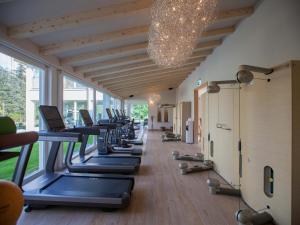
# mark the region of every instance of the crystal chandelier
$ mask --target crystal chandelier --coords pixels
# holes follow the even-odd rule
[[[151,23],[149,31],[149,36],[148,53],[151,59],[158,65],[166,67],[177,67],[183,64],[191,56],[198,39],[203,31],[211,22],[214,18],[214,13],[218,0],[156,0],[151,10]]]

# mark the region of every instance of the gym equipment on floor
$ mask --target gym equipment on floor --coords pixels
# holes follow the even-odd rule
[[[177,142],[181,141],[181,139],[180,135],[174,134],[170,132],[165,132],[165,134],[162,134],[162,142],[173,142],[171,141]]]
[[[186,154],[184,155],[179,155],[181,154],[177,151],[173,151],[172,154],[174,160],[179,160],[190,161],[203,162],[204,160],[204,155],[201,153],[196,153],[193,157],[193,155]]]
[[[126,119],[128,117],[122,117],[119,112],[117,108],[115,111],[115,114],[118,121],[123,121],[123,122],[128,124],[129,126],[128,125],[127,137],[126,141],[131,144],[139,145],[143,145],[143,140],[141,139],[137,139],[135,134],[135,130],[141,130],[140,122],[138,122],[136,123],[134,119],[130,120]]]
[[[39,208],[51,205],[80,206],[87,207],[116,208],[123,208],[129,205],[132,190],[134,186],[134,178],[117,175],[82,175],[55,173],[54,169],[59,149],[57,146],[64,142],[68,142],[68,151],[73,151],[75,144],[82,140],[82,134],[78,133],[59,131],[54,132],[42,131],[37,134],[36,132],[29,132],[4,135],[0,135],[0,152],[1,158],[13,157],[11,152],[1,151],[5,149],[22,146],[20,154],[12,153],[19,156],[13,176],[13,182],[22,188],[26,206],[25,211],[28,212],[34,208]],[[47,160],[44,174],[22,186],[26,169],[30,155],[33,143],[37,141],[53,142],[52,143]],[[54,119],[52,123],[56,124],[58,122]]]
[[[213,162],[210,160],[205,160],[204,162],[198,165],[196,165],[189,167],[188,163],[184,162],[179,164],[180,172],[183,175],[189,174],[190,173],[201,172],[213,169]]]
[[[272,215],[265,211],[263,212],[256,212],[250,209],[245,209],[243,210],[238,210],[235,215],[236,219],[237,220],[239,225],[250,225],[248,224],[255,225],[268,225],[273,224],[274,221]]]
[[[207,178],[207,183],[209,188],[209,192],[212,194],[218,194],[234,196],[239,197],[241,196],[241,194],[240,190],[232,188],[225,188],[221,187],[220,181],[217,179],[213,178],[209,178],[208,180]]]
[[[141,155],[142,153],[142,149],[136,148],[130,145],[129,147],[119,136],[119,134],[117,129],[120,124],[107,122],[109,123],[104,123],[101,121],[97,123],[99,124],[94,125],[89,113],[87,110],[79,110],[80,114],[85,126],[88,127],[98,127],[98,129],[106,129],[106,131],[100,132],[100,134],[97,139],[97,144],[98,154],[101,155],[114,154],[114,153],[118,154],[122,154]],[[85,135],[84,138],[80,152],[82,156],[84,153],[88,139],[88,135]],[[120,143],[121,147],[120,146],[115,144],[109,143],[109,139],[111,142]],[[111,140],[114,139],[114,141]]]
[[[138,157],[126,157],[121,156],[117,157],[107,156],[91,156],[86,159],[85,156],[85,151],[89,135],[94,135],[101,139],[99,136],[106,134],[109,125],[95,126],[81,127],[77,127],[70,129],[66,129],[62,118],[56,106],[47,106],[43,105],[39,107],[41,116],[46,126],[48,131],[55,132],[57,131],[66,133],[71,132],[77,132],[82,134],[82,142],[79,154],[80,158],[80,162],[76,163],[72,163],[73,153],[73,149],[68,150],[66,154],[65,163],[67,168],[70,172],[81,173],[107,173],[128,174],[137,172],[139,168],[141,159]],[[59,148],[59,143],[54,147]]]
[[[42,132],[39,132],[39,141],[52,142],[48,158],[46,163],[45,174],[33,180],[24,186],[23,186],[25,202],[26,206],[25,211],[28,212],[36,208],[43,208],[50,205],[78,206],[87,207],[112,208],[123,208],[129,205],[132,190],[134,186],[134,178],[117,175],[106,175],[70,174],[56,173],[54,169],[59,149],[57,146],[64,142],[68,142],[68,151],[71,152],[74,150],[75,144],[82,140],[82,133],[64,132],[53,132],[46,131]],[[26,166],[24,165],[20,167],[20,171],[25,172]]]
[[[110,109],[106,107],[106,111],[108,116],[111,123],[113,123],[117,124],[117,128],[116,129],[113,133],[115,137],[112,140],[112,144],[116,144],[118,145],[113,148],[117,150],[121,150],[124,148],[128,148],[133,144],[137,145],[141,145],[143,144],[143,140],[139,140],[135,138],[134,121],[127,120],[121,119],[117,117],[113,117]],[[142,149],[138,148],[135,148],[137,153],[138,149],[142,154]]]

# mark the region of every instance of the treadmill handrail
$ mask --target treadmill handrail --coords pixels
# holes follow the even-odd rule
[[[38,131],[39,137],[38,141],[44,141],[49,142],[53,141],[58,142],[81,142],[82,140],[82,134],[69,131],[40,131],[39,133]]]

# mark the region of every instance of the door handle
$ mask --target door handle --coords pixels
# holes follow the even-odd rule
[[[217,123],[216,126],[217,128],[230,131],[233,130],[225,124],[219,123]]]

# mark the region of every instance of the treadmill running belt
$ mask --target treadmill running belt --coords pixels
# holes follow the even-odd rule
[[[133,158],[127,157],[129,158],[123,157],[125,158],[109,157],[92,157],[85,162],[86,163],[91,163],[105,165],[136,165],[140,164],[140,160],[137,158]]]
[[[89,177],[73,176],[62,175],[54,182],[41,191],[42,194],[55,195],[69,196],[92,197],[107,197],[118,198],[122,197],[123,193],[131,194],[131,188],[133,184],[130,179],[122,179]]]

